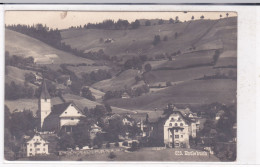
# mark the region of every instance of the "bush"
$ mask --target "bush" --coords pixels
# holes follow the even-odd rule
[[[117,147],[119,147],[119,143],[117,141],[114,146]]]
[[[164,36],[163,41],[168,41],[168,36],[166,36],[168,35]]]
[[[116,154],[114,152],[110,152],[110,154],[108,156],[109,159],[113,159],[116,158]]]
[[[27,73],[24,75],[25,79],[26,82],[33,83],[37,80],[36,79],[35,75],[31,72],[29,73]]]
[[[94,95],[93,97],[91,90],[87,87],[83,87],[81,91],[82,95],[82,97],[86,98],[92,101],[95,101],[96,99]]]
[[[128,142],[124,141],[122,145],[124,146],[128,146]]]
[[[136,21],[131,23],[132,29],[136,29],[140,27],[140,21],[138,20],[134,20]]]
[[[145,65],[145,71],[148,72],[152,70],[152,68],[151,63],[150,65],[149,63]]]
[[[138,143],[136,142],[132,142],[132,144],[131,148],[127,149],[129,151],[135,151],[139,149]]]
[[[106,146],[106,148],[110,148],[110,143],[107,143]]]
[[[151,26],[151,23],[148,19],[145,23],[145,26]]]
[[[164,22],[161,18],[158,22],[159,25],[162,25]]]
[[[167,87],[172,86],[172,83],[169,81],[167,81],[166,84]]]
[[[161,35],[156,35],[154,36],[153,45],[156,45],[161,41],[160,36]]]

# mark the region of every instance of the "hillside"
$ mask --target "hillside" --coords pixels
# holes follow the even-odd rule
[[[31,56],[40,61],[43,59],[54,60],[53,64],[47,61],[46,66],[55,71],[61,71],[59,64],[64,63],[69,64],[66,69],[82,81],[82,74],[94,72],[100,69],[107,71],[111,70],[112,78],[103,80],[95,80],[93,85],[82,85],[88,86],[97,100],[94,102],[74,94],[63,94],[65,101],[75,101],[82,109],[85,107],[92,108],[97,105],[104,104],[103,97],[107,91],[123,90],[131,88],[133,89],[146,84],[151,87],[149,92],[138,97],[123,99],[111,99],[107,101],[112,107],[113,111],[120,114],[127,113],[138,113],[137,110],[143,110],[147,111],[152,110],[156,107],[162,110],[168,102],[181,105],[193,105],[206,104],[217,102],[228,104],[232,103],[236,98],[236,81],[235,79],[237,71],[237,17],[231,17],[218,20],[197,20],[180,23],[145,26],[143,25],[136,29],[117,30],[87,29],[68,29],[61,32],[63,42],[75,49],[82,50],[86,53],[92,51],[103,50],[105,54],[111,57],[117,56],[117,59],[110,60],[106,59],[92,61],[88,59],[82,58],[76,56],[54,48],[40,41],[25,35],[10,30],[6,30],[6,50],[10,52],[10,55]],[[25,70],[21,70],[15,67],[8,67],[9,74],[6,75],[6,82],[14,81],[22,83]],[[146,55],[147,59],[142,62],[142,69],[138,70],[132,67],[124,68],[123,64],[133,56],[139,57],[141,55]],[[161,41],[156,45],[152,45],[155,35],[160,35]],[[196,80],[200,78],[216,76],[220,74],[222,78],[202,80]],[[151,70],[145,73],[145,64],[151,64]],[[218,58],[214,59],[215,53],[219,53]],[[106,39],[111,39],[111,42],[105,42]],[[137,75],[139,77],[139,81],[135,80]],[[166,81],[171,84],[166,87]],[[72,79],[72,83],[79,82]],[[57,103],[61,103],[58,99]]]
[[[230,80],[214,79],[216,80],[195,80],[176,85],[177,86],[172,86],[157,92],[151,93],[134,98],[126,99],[117,99],[109,100],[108,103],[113,106],[121,107],[122,108],[133,109],[154,110],[155,107],[161,110],[167,105],[165,104],[172,103],[178,105],[192,105],[209,104],[214,102],[218,102],[228,104],[232,103],[236,98],[236,81]]]
[[[24,77],[26,73],[30,73],[33,71],[20,69],[19,68],[11,66],[7,66],[6,68],[5,83],[11,83],[13,81],[18,84],[24,85],[25,77]],[[36,86],[30,83],[28,83],[30,86],[35,87],[36,87]]]
[[[134,70],[130,69],[125,71],[118,76],[113,77],[113,78],[101,81],[94,84],[91,86],[97,89],[101,90],[105,92],[109,90],[122,90],[126,88],[124,87],[131,87],[136,83],[135,78],[138,74],[138,70]]]
[[[237,17],[227,18],[219,20],[199,20],[188,22],[173,24],[169,24],[146,26],[141,26],[140,28],[132,30],[109,30],[87,29],[71,29],[63,31],[62,33],[63,42],[72,46],[72,48],[76,48],[87,52],[92,50],[103,49],[106,54],[119,57],[133,55],[145,54],[149,56],[153,56],[166,53],[171,54],[179,50],[183,53],[188,52],[191,47],[195,46],[197,50],[205,50],[222,48],[225,50],[236,50],[236,33],[230,33],[232,32],[236,32],[236,27]],[[167,41],[162,41],[158,45],[154,46],[152,44],[155,35],[160,35],[161,41],[166,36],[168,37]],[[110,43],[100,42],[100,39],[107,39],[109,38],[115,40]],[[177,37],[175,37],[175,33],[177,33]]]
[[[10,30],[6,29],[5,32],[5,50],[9,52],[11,56],[12,55],[16,55],[24,57],[32,57],[35,59],[36,63],[43,64],[52,64],[50,63],[57,64],[68,63],[68,61],[71,63],[83,63],[92,64],[93,62],[94,61],[83,58],[77,57],[71,54],[54,48],[38,40],[23,34]]]

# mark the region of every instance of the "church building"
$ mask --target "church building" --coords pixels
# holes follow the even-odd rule
[[[40,127],[42,131],[53,131],[57,132],[61,130],[65,130],[67,132],[72,132],[74,126],[76,126],[79,122],[81,118],[85,116],[80,109],[76,106],[74,102],[67,102],[55,105],[52,106],[51,101],[51,97],[48,91],[45,80],[43,80],[41,93],[39,101],[40,124]]]

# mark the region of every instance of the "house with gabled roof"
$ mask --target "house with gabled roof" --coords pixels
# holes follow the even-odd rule
[[[79,122],[82,117],[85,117],[81,111],[75,104],[74,102],[68,102],[64,103],[55,105],[52,107],[52,111],[44,121],[43,130],[52,131],[60,131],[61,129],[67,132],[72,132],[74,126],[76,126]]]
[[[126,92],[125,91],[122,95],[122,98],[125,99],[131,98],[129,94]]]
[[[41,155],[45,155],[49,154],[49,152],[48,148],[49,142],[44,139],[43,138],[40,134],[36,133],[32,138],[26,139],[25,140],[22,146],[23,154],[28,157],[31,156]]]
[[[187,117],[184,117],[184,116],[181,112],[177,110],[173,110],[173,111],[168,117],[164,123],[164,144],[169,147],[175,148],[176,147],[181,147],[188,148],[190,147],[189,142],[189,137],[192,136],[193,138],[196,137],[196,123]]]
[[[158,115],[157,114],[157,118],[153,118],[149,115],[149,119],[148,120],[146,124],[150,127],[149,134],[150,139],[155,146],[161,146],[165,145],[167,147],[176,148],[180,147],[184,148],[188,148],[190,147],[189,143],[189,139],[190,137],[195,138],[196,136],[197,129],[196,124],[200,123],[193,118],[189,118],[186,114],[185,116],[185,109],[179,109],[173,106],[168,106],[168,108],[166,108],[162,114]],[[150,117],[152,118],[151,120]]]
[[[51,98],[48,92],[46,84],[44,80],[43,81],[42,90],[41,95],[39,101],[39,108],[41,120],[41,130],[44,131],[55,131],[57,132],[61,130],[65,130],[67,132],[72,132],[73,128],[74,127],[78,124],[81,118],[86,116],[82,113],[82,112],[76,105],[74,102],[67,102],[51,106]]]
[[[123,125],[127,125],[132,126],[134,125],[135,121],[131,116],[127,114],[128,115],[123,116],[122,120],[123,124]]]

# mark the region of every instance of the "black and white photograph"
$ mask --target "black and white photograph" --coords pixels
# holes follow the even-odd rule
[[[131,161],[184,162],[235,162],[237,158],[237,47],[238,13],[234,11],[85,11],[73,11],[9,10],[4,12],[4,48],[5,52],[4,85],[4,160],[9,161]]]

